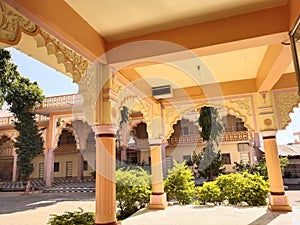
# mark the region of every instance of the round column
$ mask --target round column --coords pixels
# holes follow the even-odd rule
[[[95,221],[95,225],[116,225],[116,195],[115,172],[115,160],[116,162],[115,153],[116,155],[115,146],[115,130],[113,126],[109,125],[99,125],[95,127],[96,141],[96,206]]]
[[[285,195],[283,182],[281,169],[276,140],[276,130],[271,132],[262,132],[263,139],[266,159],[267,168],[270,186],[269,202],[268,206],[270,210],[275,211],[291,211],[292,209],[288,202],[288,197]]]
[[[167,202],[166,193],[164,193],[163,178],[162,156],[162,139],[150,139],[149,141],[150,145],[151,157],[151,162],[152,184],[152,193],[150,197],[150,201],[149,208],[152,209],[164,209],[166,208],[168,204]]]

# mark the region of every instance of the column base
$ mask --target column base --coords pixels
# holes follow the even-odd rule
[[[166,193],[152,193],[152,195],[150,197],[150,203],[148,207],[150,209],[163,209],[167,208],[168,204],[166,196]]]
[[[288,201],[288,197],[285,195],[275,195],[269,194],[269,200],[268,209],[272,211],[284,211],[288,212],[292,211],[292,207],[289,205]]]
[[[94,223],[94,225],[121,225],[121,222],[119,222],[113,221],[115,222],[103,223]]]

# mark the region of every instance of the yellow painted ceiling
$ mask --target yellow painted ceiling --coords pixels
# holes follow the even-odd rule
[[[113,41],[140,35],[197,23],[236,15],[282,5],[286,4],[286,0],[65,0],[68,4],[108,41]]]

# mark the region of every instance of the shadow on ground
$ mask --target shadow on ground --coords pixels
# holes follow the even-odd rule
[[[266,213],[255,220],[249,224],[247,225],[266,225],[270,223],[279,216],[283,214],[285,214],[288,212],[272,212],[268,210],[266,210]]]
[[[0,195],[0,214],[6,214],[25,211],[53,205],[59,202],[70,201],[95,201],[95,193],[50,193],[32,192],[26,196],[23,192],[13,192],[15,193],[2,192]]]

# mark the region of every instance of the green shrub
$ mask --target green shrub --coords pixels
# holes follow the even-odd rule
[[[197,197],[200,204],[212,203],[216,205],[219,205],[224,199],[222,198],[223,196],[219,187],[217,186],[215,182],[205,182],[202,187],[197,187],[196,190]]]
[[[79,207],[79,211],[69,212],[68,211],[61,215],[58,215],[52,214],[50,219],[49,220],[48,224],[51,225],[93,225],[95,220],[95,218],[94,213],[90,212],[82,212],[84,211],[80,208]]]
[[[245,181],[244,177],[240,174],[236,173],[238,174],[233,174],[223,175],[219,176],[215,181],[217,186],[219,187],[222,194],[223,199],[228,200],[229,204],[233,205],[237,205],[243,202],[242,193],[242,191]]]
[[[216,180],[212,182],[208,182],[204,183],[203,187],[199,188],[197,194],[200,203],[204,204],[210,202],[216,204],[220,204],[226,200],[232,205],[239,205],[244,202],[251,206],[257,206],[266,205],[266,198],[269,191],[269,185],[267,181],[265,181],[263,177],[258,174],[250,174],[246,172],[242,174],[238,173],[234,174],[223,175],[219,176]]]
[[[140,167],[127,167],[126,169],[122,168],[116,171],[116,194],[117,204],[120,209],[120,214],[117,215],[117,218],[120,220],[124,219],[131,215],[138,210],[145,206],[149,201],[150,196],[151,192],[151,177],[149,173],[144,170]]]
[[[251,206],[256,206],[265,205],[267,204],[266,199],[266,195],[268,194],[269,190],[269,186],[268,182],[263,179],[263,177],[258,174],[252,174],[244,173],[244,176],[246,180],[245,185],[243,189],[244,193],[243,194],[244,199],[243,200],[249,204]]]
[[[186,204],[190,203],[195,195],[195,189],[194,178],[193,173],[184,162],[180,164],[175,161],[174,162],[174,168],[168,171],[168,175],[167,178],[164,183],[164,190],[167,194],[169,200],[174,198],[178,200],[180,204]]]

